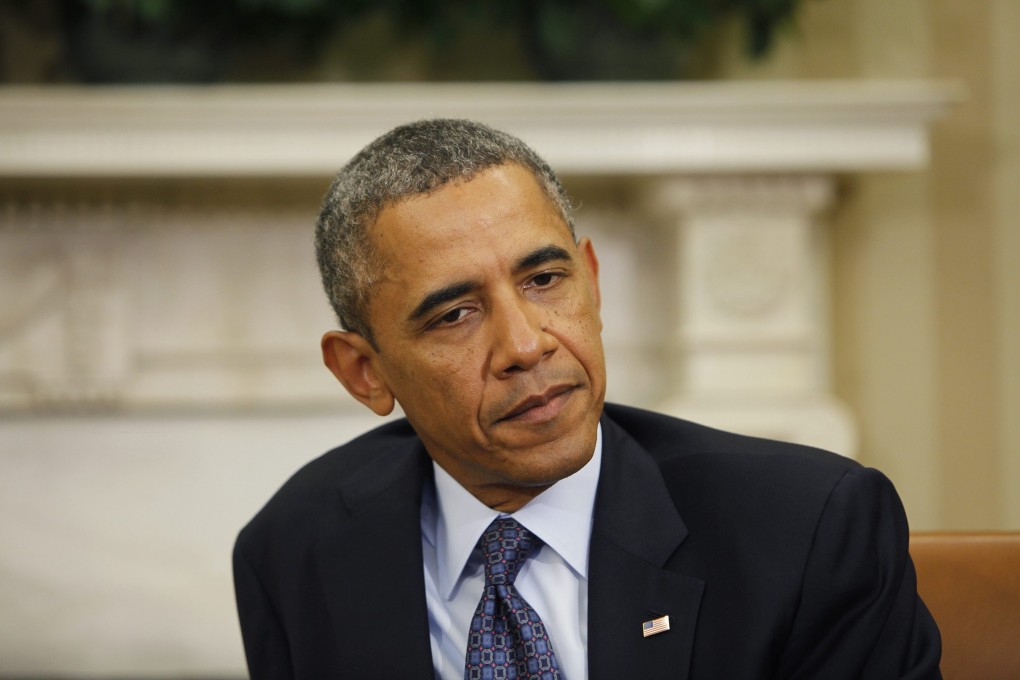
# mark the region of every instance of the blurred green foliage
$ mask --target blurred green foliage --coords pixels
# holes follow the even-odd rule
[[[792,22],[802,0],[490,0],[484,3],[477,0],[68,0],[60,4],[61,27],[72,71],[83,81],[194,81],[232,79],[236,64],[250,57],[267,67],[269,79],[287,78],[329,53],[343,52],[343,42],[355,42],[366,26],[385,25],[385,39],[370,40],[377,48],[348,58],[346,77],[359,78],[359,66],[368,74],[380,72],[372,62],[390,57],[411,45],[419,46],[428,59],[441,63],[445,79],[476,78],[480,72],[468,62],[490,58],[494,63],[515,60],[522,66],[508,77],[559,80],[680,78],[691,75],[698,50],[727,21],[742,25],[746,53],[751,60],[765,56],[782,28]],[[512,59],[494,53],[499,49],[517,52]]]

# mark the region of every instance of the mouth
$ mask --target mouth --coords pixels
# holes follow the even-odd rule
[[[505,415],[496,422],[508,422],[539,423],[553,419],[563,408],[577,387],[573,384],[554,385],[540,394],[532,395],[519,402]]]

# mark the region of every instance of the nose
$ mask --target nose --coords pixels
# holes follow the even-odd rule
[[[492,345],[493,349],[491,367],[494,374],[500,378],[510,377],[514,374],[530,370],[558,349],[558,338],[547,331],[544,312],[526,300],[518,298],[500,305],[492,310],[493,322],[492,326],[493,338]]]

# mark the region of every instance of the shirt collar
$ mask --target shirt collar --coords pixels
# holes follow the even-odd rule
[[[574,474],[557,482],[512,515],[539,537],[563,559],[580,578],[587,579],[588,555],[594,504],[602,456],[602,431],[599,423],[594,452],[589,462]],[[438,564],[439,592],[446,600],[451,598],[481,534],[500,513],[486,506],[465,489],[441,467],[433,462],[435,477],[434,494],[427,492],[423,500],[422,528],[425,539],[435,546]]]

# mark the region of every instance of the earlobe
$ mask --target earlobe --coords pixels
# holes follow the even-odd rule
[[[351,395],[378,415],[384,416],[392,412],[395,403],[393,395],[379,373],[375,364],[376,351],[369,342],[359,334],[347,331],[329,331],[322,336],[321,345],[324,363]]]

